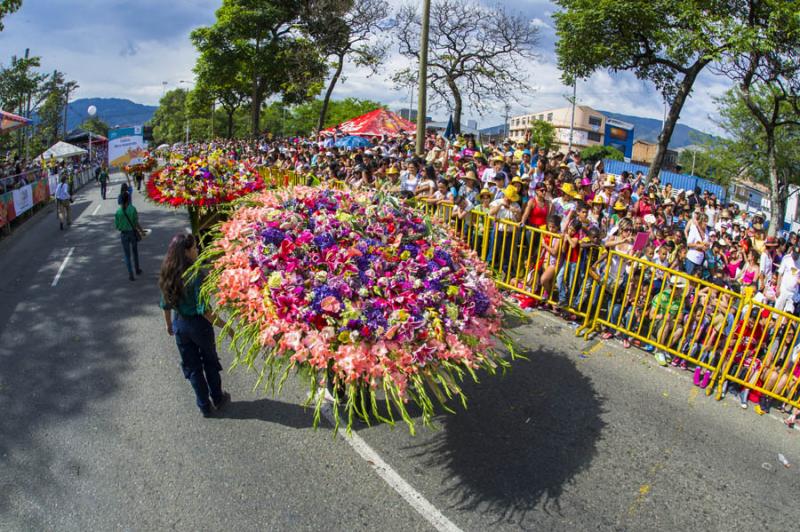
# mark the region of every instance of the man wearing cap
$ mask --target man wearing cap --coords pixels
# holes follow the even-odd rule
[[[492,160],[492,166],[484,171],[481,177],[482,182],[486,185],[495,182],[496,175],[501,174],[503,178],[504,188],[508,183],[508,178],[503,171],[503,167],[505,163],[505,159],[500,156],[495,156]]]
[[[526,149],[522,151],[521,157],[521,161],[519,165],[518,176],[522,177],[526,175],[530,175],[533,171],[533,166],[531,163],[531,154],[530,150]]]
[[[582,161],[580,153],[576,152],[572,155],[571,161],[569,161],[567,165],[571,174],[575,177],[579,177],[582,176],[585,169],[585,165]]]

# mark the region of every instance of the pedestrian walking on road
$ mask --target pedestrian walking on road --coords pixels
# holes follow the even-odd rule
[[[135,207],[130,204],[130,197],[127,191],[120,194],[120,200],[121,204],[115,215],[115,227],[120,232],[126,267],[128,269],[130,281],[134,281],[134,265],[136,274],[140,275],[143,273],[139,266],[138,244],[142,230],[138,220],[138,213]],[[133,256],[133,266],[132,267],[131,255]]]
[[[63,230],[65,222],[69,227],[71,224],[71,206],[72,198],[67,176],[63,176],[60,181],[59,185],[57,186],[55,194],[57,205],[57,214],[59,219],[60,229]]]
[[[129,201],[132,205],[133,201],[133,189],[131,185],[127,183],[122,183],[120,188],[120,192],[117,199],[118,205],[122,205],[122,194],[127,192],[129,197]]]
[[[109,176],[107,168],[103,165],[99,170],[98,178],[97,178],[100,184],[101,195],[103,200],[105,200],[107,192],[107,187],[109,180]]]
[[[218,321],[210,306],[204,303],[199,295],[203,276],[197,275],[186,278],[186,271],[196,261],[198,254],[197,243],[192,235],[182,233],[173,237],[161,267],[159,282],[161,293],[160,305],[163,310],[167,333],[175,338],[181,358],[181,367],[185,378],[189,380],[196,395],[196,403],[204,417],[210,417],[215,409],[219,410],[225,404],[230,401],[230,394],[223,391],[220,374],[222,370],[217,353],[213,325]]]

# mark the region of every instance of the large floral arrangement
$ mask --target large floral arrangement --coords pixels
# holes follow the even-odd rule
[[[479,368],[493,372],[509,363],[498,352],[499,341],[512,346],[501,330],[501,296],[476,254],[439,226],[424,220],[416,212],[387,198],[380,199],[367,194],[303,187],[266,192],[246,198],[230,220],[220,225],[216,240],[203,254],[196,268],[210,268],[203,286],[203,296],[214,299],[228,320],[225,331],[234,333],[235,364],[256,370],[265,389],[282,384],[294,369],[307,377],[311,391],[308,404],[315,406],[314,424],[318,423],[325,387],[334,392],[333,414],[338,427],[343,407],[349,430],[355,416],[394,423],[393,405],[414,433],[414,424],[405,405],[410,399],[420,406],[424,423],[429,423],[434,412],[430,393],[444,405],[448,398],[457,397],[466,404],[460,383]],[[378,391],[386,395],[386,406],[378,407]]]
[[[173,154],[164,168],[151,175],[146,185],[148,197],[155,202],[175,206],[207,207],[230,202],[240,197],[264,188],[263,179],[249,161],[237,161],[223,157],[218,151],[205,157],[196,157],[182,158]]]
[[[150,172],[156,169],[157,165],[157,160],[150,152],[146,152],[143,158],[137,160],[138,162],[126,165],[123,169],[126,174],[130,174],[139,172],[142,173]]]

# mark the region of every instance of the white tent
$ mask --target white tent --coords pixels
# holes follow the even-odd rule
[[[86,150],[62,141],[59,141],[39,157],[45,160],[49,160],[53,158],[59,160],[75,156],[87,154]]]

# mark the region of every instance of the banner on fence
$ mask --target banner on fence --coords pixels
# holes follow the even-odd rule
[[[31,185],[33,190],[33,203],[36,205],[47,202],[50,196],[49,189],[49,184],[47,179],[40,179]]]
[[[16,213],[14,207],[13,196],[12,192],[7,192],[7,193],[0,195],[0,228],[6,225],[16,218]]]
[[[56,174],[52,174],[48,176],[49,191],[51,196],[54,196],[59,182],[59,176],[56,172]]]
[[[143,137],[143,129],[141,126],[114,129],[109,132],[108,155],[109,165],[114,168],[120,169],[129,163],[132,159],[144,157],[146,151],[147,145]]]
[[[18,216],[31,209],[34,203],[33,198],[33,189],[32,185],[26,185],[18,189],[12,191],[14,207],[17,216]]]

